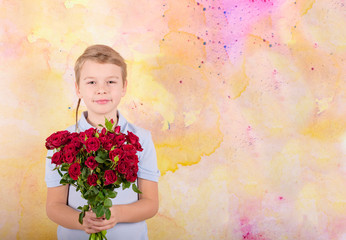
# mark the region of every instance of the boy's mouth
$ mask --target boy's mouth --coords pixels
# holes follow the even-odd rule
[[[111,101],[106,99],[105,99],[102,99],[98,100],[94,100],[94,102],[96,102],[98,104],[107,104],[107,103]]]

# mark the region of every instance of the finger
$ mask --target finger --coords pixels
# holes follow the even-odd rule
[[[107,230],[112,228],[114,226],[108,225],[107,226],[99,227],[94,227],[89,231],[95,233],[103,231],[103,230]]]
[[[104,219],[100,218],[98,218],[97,219],[96,214],[90,212],[86,212],[85,217],[83,218],[88,219],[90,219],[94,221],[101,221]]]
[[[116,222],[108,220],[106,220],[102,222],[102,225],[95,225],[95,228],[103,230],[106,230],[112,228],[116,225]]]
[[[96,230],[89,226],[84,226],[83,224],[84,231],[88,234],[95,233],[99,231],[97,230]]]
[[[96,218],[96,214],[94,212],[90,211],[86,211],[85,214],[87,216],[88,216]]]
[[[93,227],[101,227],[101,228],[107,225],[109,225],[108,221],[107,223],[106,220],[99,220],[95,221],[91,219],[90,220],[88,223],[88,226]]]

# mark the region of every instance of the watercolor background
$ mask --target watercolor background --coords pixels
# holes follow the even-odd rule
[[[1,182],[0,239],[56,239],[56,225],[47,218],[45,212],[46,185],[44,181],[45,139],[49,134],[73,124],[77,99],[74,92],[74,62],[87,46],[96,43],[108,44],[116,49],[127,59],[129,75],[129,90],[119,109],[131,122],[151,130],[157,151],[159,167],[162,173],[159,184],[160,192],[160,209],[158,215],[147,221],[150,239],[226,239],[275,240],[294,239],[311,240],[346,240],[346,108],[345,59],[346,21],[345,0],[172,0],[160,1],[138,0],[109,1],[83,0],[10,0],[0,0],[0,114],[1,134],[0,140]]]

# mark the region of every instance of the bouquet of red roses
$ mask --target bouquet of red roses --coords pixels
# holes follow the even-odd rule
[[[136,135],[129,131],[125,134],[120,132],[120,127],[115,125],[113,120],[109,121],[105,119],[105,127],[101,124],[102,129],[98,132],[94,127],[79,133],[71,133],[66,130],[54,133],[46,139],[45,147],[49,150],[53,150],[54,154],[50,158],[52,163],[57,166],[52,170],[57,170],[62,177],[60,183],[64,185],[69,184],[74,185],[77,191],[81,192],[83,198],[87,200],[88,204],[77,208],[82,211],[79,216],[79,221],[82,225],[85,212],[91,208],[98,218],[104,216],[110,220],[111,213],[110,208],[112,204],[111,198],[115,198],[117,193],[115,189],[121,187],[124,189],[128,188],[132,185],[133,192],[141,193],[134,182],[136,181],[138,169],[138,157],[136,153],[143,150]],[[106,239],[106,230],[102,232],[91,234],[89,239]]]

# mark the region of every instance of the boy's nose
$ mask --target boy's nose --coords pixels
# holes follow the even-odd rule
[[[105,94],[106,92],[106,87],[104,85],[100,85],[97,90],[97,94]]]

